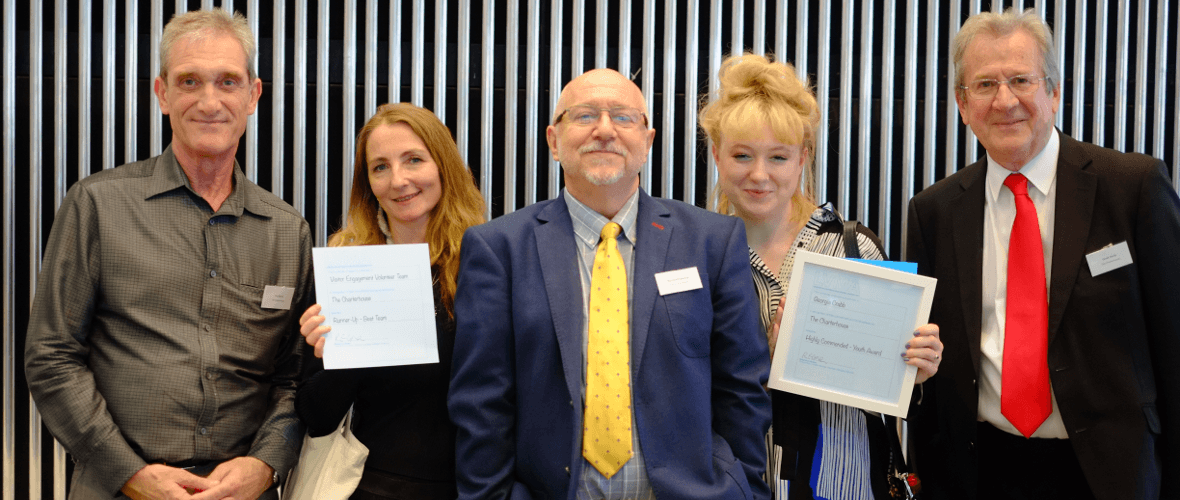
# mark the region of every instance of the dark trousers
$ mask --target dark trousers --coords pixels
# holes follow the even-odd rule
[[[1004,432],[985,422],[979,422],[976,444],[978,452],[979,498],[993,500],[1033,500],[1087,500],[1094,499],[1069,439],[1054,439],[1026,438]]]
[[[350,500],[454,500],[458,496],[455,481],[431,482],[390,473],[367,467],[362,473],[362,478],[355,492],[350,496]]]

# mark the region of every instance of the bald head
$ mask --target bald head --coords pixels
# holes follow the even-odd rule
[[[641,91],[635,84],[616,71],[608,69],[595,69],[578,76],[567,84],[560,95],[552,123],[546,130],[546,138],[554,160],[561,164],[567,190],[574,197],[608,218],[613,217],[619,208],[638,188],[640,171],[645,163],[656,132],[647,125],[646,104]],[[575,117],[559,120],[571,108],[576,108]]]
[[[632,81],[613,69],[593,69],[582,74],[570,81],[563,89],[552,117],[551,123],[555,122],[560,114],[570,107],[579,104],[587,104],[586,100],[589,96],[589,91],[593,89],[595,94],[601,96],[610,95],[624,106],[636,108],[646,113],[647,106],[641,90]]]

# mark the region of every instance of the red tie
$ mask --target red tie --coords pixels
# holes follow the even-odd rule
[[[1011,174],[1004,182],[1014,195],[1016,214],[1011,233],[1008,251],[1007,298],[1002,370],[1001,413],[1026,437],[1030,437],[1051,413],[1050,385],[1047,361],[1047,296],[1042,245],[1036,209],[1028,194],[1026,178],[1020,174]]]

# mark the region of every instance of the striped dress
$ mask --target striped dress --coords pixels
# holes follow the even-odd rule
[[[810,416],[822,426],[824,452],[815,494],[824,498],[846,500],[873,500],[869,477],[869,442],[864,412],[847,406],[771,391],[772,395],[777,399],[806,400],[811,404],[817,403],[819,415]],[[777,272],[772,271],[754,250],[750,248],[750,259],[753,277],[759,298],[763,330],[768,332],[772,314],[778,309],[787,289],[796,251],[800,249],[838,257],[845,256],[843,241],[843,220],[829,203],[814,210],[789,251]],[[792,495],[791,488],[797,482],[780,479],[784,453],[794,457],[793,461],[805,461],[804,468],[809,471],[814,449],[786,450],[775,441],[773,426],[766,438],[768,454],[767,481],[776,499],[786,500],[810,497],[797,486]],[[881,260],[885,258],[880,242],[866,227],[857,226],[857,241],[862,259]],[[774,422],[777,426],[783,420],[779,405],[776,405]],[[798,482],[806,484],[809,478],[798,478]]]

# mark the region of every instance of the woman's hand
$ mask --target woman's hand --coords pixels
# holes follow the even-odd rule
[[[906,344],[906,350],[902,355],[907,364],[917,367],[918,371],[915,383],[920,384],[936,374],[942,358],[943,346],[939,338],[939,327],[934,324],[926,324],[914,331],[914,338]]]
[[[304,312],[299,321],[301,326],[300,331],[308,345],[314,346],[314,353],[317,358],[323,358],[323,351],[326,340],[323,335],[331,330],[330,326],[322,325],[326,318],[318,313],[322,311],[322,306],[318,304],[313,304]]]

